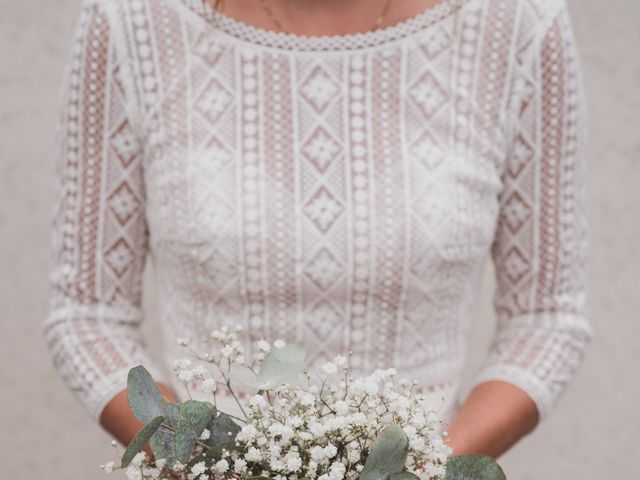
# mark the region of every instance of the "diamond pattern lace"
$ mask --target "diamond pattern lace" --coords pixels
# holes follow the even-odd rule
[[[225,17],[217,24],[199,2],[188,0],[87,0],[84,4],[63,89],[58,158],[58,191],[53,237],[51,310],[45,323],[45,335],[60,375],[96,419],[113,395],[125,387],[127,369],[143,362],[162,381],[163,369],[148,358],[140,332],[142,275],[148,253],[153,261],[158,319],[164,330],[166,359],[182,356],[173,339],[189,335],[195,343],[211,329],[224,324],[244,324],[243,341],[250,350],[258,338],[304,339],[312,366],[346,352],[356,373],[393,365],[428,390],[456,395],[482,271],[488,257],[495,263],[497,328],[487,360],[477,367],[475,383],[495,379],[513,383],[531,395],[543,419],[553,408],[578,368],[593,333],[587,317],[584,278],[586,256],[583,141],[584,113],[579,64],[564,0],[449,0],[399,25],[369,33],[332,37],[302,37],[261,30]]]

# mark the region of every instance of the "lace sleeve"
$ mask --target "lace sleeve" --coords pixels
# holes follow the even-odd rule
[[[53,226],[52,263],[50,274],[51,296],[49,313],[44,325],[44,334],[51,351],[55,367],[65,382],[97,421],[109,400],[125,387],[128,368],[143,363],[158,377],[158,371],[147,358],[139,330],[141,319],[141,280],[147,249],[147,231],[144,213],[144,197],[141,149],[130,120],[132,100],[125,92],[125,70],[118,60],[113,24],[102,2],[86,1],[76,31],[72,55],[63,86],[56,169],[57,197]]]
[[[581,363],[585,348],[593,336],[586,312],[585,284],[586,228],[584,205],[583,141],[584,127],[584,108],[579,66],[567,9],[563,0],[560,7],[527,49],[520,53],[521,69],[514,83],[513,147],[503,174],[503,189],[500,196],[500,213],[492,251],[497,283],[494,304],[498,326],[488,357],[477,373],[474,384],[489,380],[506,381],[523,389],[537,405],[540,421],[547,416]]]

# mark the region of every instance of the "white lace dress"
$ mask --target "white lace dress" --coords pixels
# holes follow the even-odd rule
[[[417,380],[435,401],[445,398],[443,415],[448,422],[456,412],[469,331],[484,265],[489,258],[495,263],[497,329],[486,362],[476,366],[476,383],[496,378],[517,385],[531,396],[544,420],[574,374],[593,335],[587,316],[584,279],[586,246],[583,201],[583,109],[580,73],[566,5],[563,0],[447,0],[398,25],[362,34],[327,37],[305,37],[262,30],[213,12],[198,0],[87,0],[84,4],[63,93],[58,169],[59,190],[54,227],[51,308],[44,329],[57,370],[94,417],[125,384],[128,368],[143,363],[162,381],[167,371],[148,359],[141,335],[141,277],[148,252],[153,263],[159,318],[148,319],[164,329],[166,360],[184,356],[175,338],[196,338],[223,324],[244,325],[243,341],[250,351],[259,338],[305,341],[310,366],[350,351],[355,374],[394,365],[402,376]]]

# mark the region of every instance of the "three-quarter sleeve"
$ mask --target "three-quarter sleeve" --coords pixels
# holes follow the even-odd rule
[[[70,64],[67,69],[61,93],[61,108],[56,165],[57,188],[52,240],[52,260],[50,272],[50,309],[44,325],[44,333],[56,368],[64,381],[97,421],[109,400],[126,387],[127,372],[133,365],[144,364],[158,377],[158,371],[146,355],[140,332],[142,275],[147,249],[141,145],[131,115],[135,108],[125,66],[118,51],[115,30],[104,2],[86,1],[77,25]]]
[[[584,108],[580,70],[567,8],[563,0],[553,16],[542,25],[527,50],[519,52],[521,64],[514,81],[510,135],[513,139],[502,176],[502,190],[499,197],[500,210],[491,253],[495,268],[497,285],[494,300],[497,325],[488,356],[476,373],[474,385],[489,380],[501,380],[515,385],[525,391],[537,405],[540,421],[552,410],[581,363],[587,346],[594,335],[587,314],[585,280],[585,264],[587,253],[586,226],[584,204]]]

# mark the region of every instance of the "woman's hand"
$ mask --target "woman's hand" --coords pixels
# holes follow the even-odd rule
[[[128,404],[128,391],[125,389],[120,392],[107,404],[102,413],[100,419],[100,424],[122,444],[127,445],[144,426],[132,413]],[[165,400],[172,402],[177,401],[177,397],[171,389],[171,388],[163,384],[157,383],[158,387]],[[153,455],[147,443],[144,449],[149,455]]]
[[[538,422],[538,412],[535,403],[524,391],[512,384],[501,381],[489,381],[477,385],[471,392],[448,430],[449,445],[453,450],[453,455],[482,454],[497,458],[511,447],[521,438],[535,429]]]

